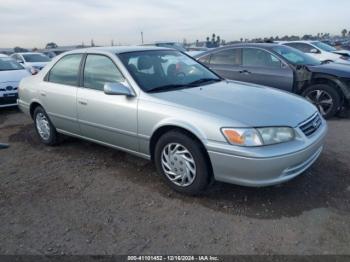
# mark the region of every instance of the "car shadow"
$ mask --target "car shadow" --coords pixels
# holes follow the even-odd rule
[[[70,161],[87,161],[87,164],[108,171],[117,169],[121,170],[114,176],[123,176],[132,182],[142,186],[150,191],[157,192],[167,199],[175,199],[186,203],[202,205],[207,208],[224,213],[261,219],[273,219],[283,217],[292,217],[299,216],[304,212],[319,208],[329,208],[342,212],[350,212],[350,166],[338,160],[332,153],[325,150],[319,159],[308,171],[291,181],[281,185],[263,188],[251,188],[232,185],[216,182],[212,185],[201,195],[196,197],[183,195],[175,192],[170,189],[163,183],[163,179],[156,173],[154,165],[150,162],[117,150],[112,149],[74,138],[66,138],[60,146],[52,148],[51,153],[65,155],[69,152]],[[9,141],[15,143],[26,143],[37,149],[46,148],[40,142],[34,130],[34,125],[25,125],[16,133],[10,136]]]

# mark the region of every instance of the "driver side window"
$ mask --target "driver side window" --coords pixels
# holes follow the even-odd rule
[[[247,48],[243,49],[243,66],[262,67],[277,68],[281,68],[282,66],[281,62],[278,58],[266,51],[259,49],[250,48]]]
[[[86,88],[98,90],[103,91],[105,83],[114,83],[123,82],[124,78],[116,66],[111,59],[105,56],[101,55],[91,55],[89,54],[86,59],[84,70],[84,87]]]

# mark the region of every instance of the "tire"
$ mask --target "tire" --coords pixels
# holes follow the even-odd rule
[[[205,150],[201,144],[184,133],[180,131],[174,130],[164,134],[158,141],[155,148],[154,160],[158,172],[165,180],[168,186],[178,192],[190,195],[197,195],[204,191],[210,182],[211,174],[211,169],[204,151]],[[181,179],[172,181],[171,179],[180,174],[183,174]],[[178,154],[170,154],[171,149]],[[177,151],[174,150],[178,144]],[[174,175],[171,175],[172,171]],[[175,172],[179,172],[176,175]],[[182,183],[184,185],[178,185]]]
[[[341,96],[337,90],[332,86],[324,84],[317,84],[309,87],[304,90],[302,94],[304,97],[316,106],[325,119],[328,119],[334,116],[338,112],[341,107]]]
[[[36,131],[41,142],[46,145],[51,146],[57,145],[59,141],[58,133],[57,133],[56,129],[50,120],[44,109],[42,107],[38,106],[34,111],[33,117],[34,119],[34,123]],[[44,126],[45,127],[40,127],[39,122],[43,124]],[[44,129],[47,128],[49,129]]]

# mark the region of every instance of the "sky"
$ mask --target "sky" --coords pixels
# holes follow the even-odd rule
[[[141,31],[143,31],[145,44],[157,41],[181,41],[185,39],[189,42],[201,40],[214,33],[227,41],[249,38],[291,35],[298,35],[324,33],[339,34],[343,28],[350,30],[350,20],[349,16],[350,0],[215,0],[87,0],[0,0],[0,47],[43,47],[49,42],[54,42],[60,45],[89,44],[92,38],[96,45],[110,45],[112,40],[117,44],[141,44]]]

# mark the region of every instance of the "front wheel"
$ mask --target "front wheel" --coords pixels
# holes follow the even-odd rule
[[[333,87],[329,85],[322,84],[319,84],[308,87],[302,94],[304,97],[316,106],[324,118],[328,119],[332,117],[337,113],[340,108],[341,104],[341,99],[340,95],[337,90]]]
[[[176,191],[187,194],[194,195],[198,194],[206,188],[210,181],[210,168],[208,164],[208,161],[203,151],[204,150],[200,143],[180,131],[170,131],[160,138],[156,145],[154,159],[158,173],[162,175],[169,186]]]
[[[57,132],[55,128],[51,122],[45,111],[42,107],[38,106],[34,111],[34,117],[35,127],[38,135],[42,143],[52,146],[57,144],[58,142],[58,136]]]

